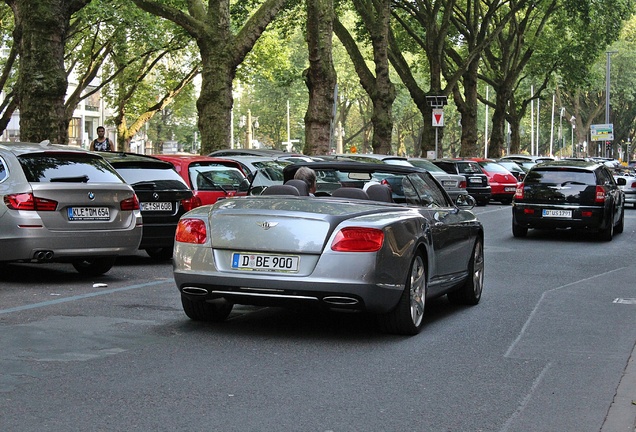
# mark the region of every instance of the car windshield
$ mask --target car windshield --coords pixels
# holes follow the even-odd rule
[[[283,182],[283,168],[286,166],[291,164],[291,162],[281,161],[262,161],[254,162],[253,165],[258,169],[259,173],[263,175],[270,180],[279,182]]]
[[[478,164],[476,162],[474,163],[458,163],[458,169],[460,173],[482,173],[482,171]]]
[[[18,158],[28,182],[74,182],[97,183],[122,183],[121,177],[112,169],[110,165],[97,155],[71,152],[66,153],[60,152],[41,152],[43,153],[21,154]]]
[[[199,190],[206,190],[210,191],[221,190],[237,190],[245,178],[238,169],[221,166],[214,164],[192,164],[189,168],[189,176],[194,189]]]
[[[489,162],[483,162],[479,164],[485,169],[483,170],[485,170],[491,173],[505,174],[509,174],[509,172],[506,168],[501,165],[497,163]]]
[[[364,188],[377,183],[387,185],[391,190],[393,201],[397,203],[427,207],[446,207],[450,205],[445,195],[431,178],[430,174],[422,172],[408,173],[397,173],[388,171],[362,172],[355,172],[337,169],[317,169],[316,176],[323,181],[317,183],[316,196],[323,194],[328,195],[337,188],[346,187]]]
[[[153,188],[166,189],[175,189],[179,190],[184,189],[189,189],[183,179],[173,169],[169,168],[164,169],[158,168],[144,168],[127,166],[123,167],[116,167],[117,170],[129,185],[139,185],[152,184]]]
[[[532,184],[561,185],[571,184],[592,185],[596,185],[596,178],[593,172],[588,171],[556,169],[536,169],[530,171],[524,180],[525,185]]]
[[[431,172],[446,173],[446,171],[445,171],[436,165],[429,161],[427,160],[422,159],[418,160],[409,160],[410,163],[415,166],[423,168]]]

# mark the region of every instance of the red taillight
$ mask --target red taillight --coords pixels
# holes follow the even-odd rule
[[[9,209],[16,210],[39,211],[55,211],[58,205],[57,201],[35,197],[32,193],[24,193],[20,194],[12,194],[4,196],[4,203]]]
[[[182,205],[186,211],[189,211],[193,209],[202,205],[202,203],[201,199],[197,196],[193,196],[193,197],[186,199],[181,200]]]
[[[459,185],[459,189],[460,188],[466,189],[467,185],[466,181],[465,180],[461,180],[463,181],[460,181],[458,187]]]
[[[122,211],[126,211],[139,210],[140,206],[139,201],[135,193],[131,198],[129,198],[125,199],[120,202],[120,208]]]
[[[207,238],[207,232],[204,220],[189,218],[184,218],[179,221],[176,231],[175,239],[177,242],[199,244],[205,243]]]
[[[530,215],[534,214],[534,209],[528,208],[524,208],[523,210],[524,214],[530,214]]]
[[[592,211],[582,211],[581,214],[582,217],[592,217],[593,213]]]
[[[523,200],[524,198],[524,182],[517,183],[514,198],[517,200]]]
[[[598,185],[596,186],[595,199],[595,203],[604,203],[606,195],[605,190],[603,186]]]
[[[331,247],[331,250],[343,252],[372,252],[377,251],[382,247],[384,236],[384,232],[381,230],[373,228],[350,227],[348,228],[344,228],[337,233]]]
[[[630,187],[632,188],[636,188],[636,182],[632,182]]]

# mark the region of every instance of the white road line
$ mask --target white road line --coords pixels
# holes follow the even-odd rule
[[[45,307],[58,304],[80,300],[93,297],[142,288],[168,283],[174,283],[173,279],[166,279],[140,284],[107,290],[102,290],[95,292],[58,299],[37,303],[5,309],[0,309],[0,315],[10,313]]]

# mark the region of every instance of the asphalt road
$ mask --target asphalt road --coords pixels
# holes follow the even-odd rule
[[[155,264],[144,253],[118,260],[117,266],[103,277],[88,279],[78,276],[70,265],[8,265],[0,267],[0,431],[390,431],[463,432],[467,431],[524,432],[633,432],[636,415],[636,360],[630,360],[636,340],[636,272],[633,253],[636,240],[636,209],[627,209],[624,233],[607,243],[569,232],[530,232],[526,239],[513,239],[510,228],[510,207],[495,204],[475,209],[485,227],[486,282],[483,300],[477,307],[453,307],[443,298],[427,304],[426,328],[416,337],[397,337],[377,332],[370,318],[357,314],[340,314],[238,306],[228,322],[218,325],[192,323],[183,314],[169,263]]]

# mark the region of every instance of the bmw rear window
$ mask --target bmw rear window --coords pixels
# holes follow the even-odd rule
[[[97,183],[123,183],[122,179],[112,167],[99,156],[87,153],[63,152],[42,152],[19,155],[18,159],[28,182],[74,182]]]
[[[170,167],[164,169],[155,167],[143,168],[136,166],[116,166],[117,171],[124,179],[130,185],[142,184],[150,182],[154,183],[155,187],[159,189],[189,190],[188,186],[175,170]]]

